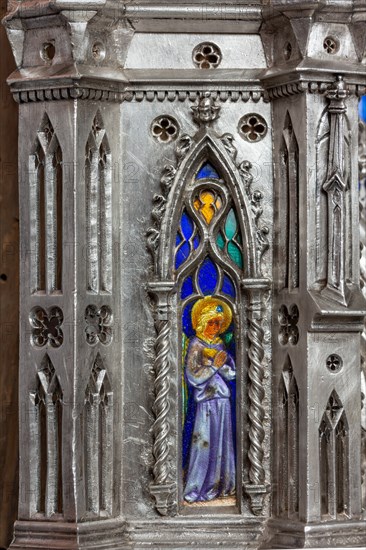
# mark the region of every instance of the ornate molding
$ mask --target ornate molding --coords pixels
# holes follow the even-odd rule
[[[231,158],[239,173],[246,194],[249,201],[256,242],[256,274],[258,277],[262,277],[262,271],[261,267],[263,254],[269,249],[269,241],[267,236],[269,233],[269,228],[265,225],[260,225],[259,222],[263,212],[262,203],[263,196],[260,190],[252,191],[251,187],[253,180],[253,176],[251,173],[252,164],[246,160],[239,163],[236,162],[237,153],[237,149],[234,143],[234,138],[231,134],[227,133],[220,137],[220,139]]]
[[[124,92],[113,91],[87,87],[79,87],[67,86],[65,87],[59,87],[31,90],[13,90],[13,96],[15,101],[20,104],[24,103],[50,101],[61,100],[71,100],[75,99],[86,100],[107,101],[112,102],[122,102],[124,99]]]
[[[146,234],[147,238],[147,247],[152,256],[154,263],[154,271],[156,275],[158,272],[158,260],[161,226],[166,209],[167,200],[177,171],[180,165],[187,154],[192,144],[192,138],[186,134],[183,134],[177,141],[175,148],[175,152],[177,160],[177,164],[167,164],[164,166],[160,182],[163,195],[155,194],[153,198],[153,203],[152,218],[154,222],[153,226],[149,228]]]
[[[269,100],[278,99],[278,98],[287,97],[298,94],[302,93],[306,90],[306,86],[301,82],[295,82],[293,83],[288,83],[280,85],[276,85],[266,90],[266,95]]]
[[[292,82],[270,86],[269,85],[264,94],[264,100],[271,100],[296,95],[307,92],[311,94],[317,94],[324,95],[333,87],[333,82],[328,81],[315,81],[301,80],[303,81]],[[355,94],[358,98],[366,94],[366,86],[361,84],[348,84],[347,86],[349,94]]]
[[[200,94],[200,90],[162,90],[158,89],[154,90],[142,90],[138,89],[121,91],[115,90],[107,90],[100,88],[85,86],[81,87],[73,86],[60,86],[35,89],[20,90],[15,88],[13,84],[13,96],[15,101],[20,104],[25,103],[73,99],[103,101],[118,103],[127,102],[155,102],[196,101]],[[256,89],[228,90],[211,92],[212,97],[223,103],[228,101],[233,103],[242,102],[246,103],[250,101],[257,103],[261,100],[268,100],[262,87]]]

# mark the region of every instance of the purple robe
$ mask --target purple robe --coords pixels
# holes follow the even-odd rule
[[[232,357],[228,354],[225,364],[219,369],[213,366],[213,359],[208,357],[203,350],[208,348],[226,351],[223,342],[219,339],[217,344],[210,344],[194,336],[190,342],[186,356],[185,372],[188,384],[193,388],[194,398],[197,405],[193,434],[190,449],[189,461],[184,492],[184,498],[187,502],[206,501],[235,494],[236,483],[235,460],[232,429],[230,391],[225,381],[235,379],[235,364]]]

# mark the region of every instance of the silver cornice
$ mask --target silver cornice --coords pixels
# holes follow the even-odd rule
[[[150,19],[154,18],[167,19],[197,19],[202,20],[202,18],[216,20],[220,19],[240,20],[244,21],[254,19],[261,20],[261,8],[252,6],[262,4],[261,0],[253,1],[249,6],[242,3],[238,5],[218,2],[207,2],[206,4],[198,3],[184,3],[174,2],[174,4],[168,2],[166,3],[133,3],[126,5],[125,10],[126,17],[131,18],[139,18]]]

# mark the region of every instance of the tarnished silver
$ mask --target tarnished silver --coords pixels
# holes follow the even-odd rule
[[[64,549],[187,548],[364,548],[366,544],[366,387],[365,374],[366,250],[366,246],[365,183],[365,129],[361,124],[358,144],[358,98],[366,92],[366,7],[363,0],[245,0],[226,3],[91,0],[13,1],[4,22],[18,67],[8,81],[20,109],[19,127],[21,252],[20,361],[20,496],[12,548]],[[235,506],[185,506],[183,502],[181,378],[182,374],[181,285],[187,272],[195,273],[207,253],[233,280],[237,297],[230,301],[236,328],[238,382],[237,403],[237,488]],[[220,172],[220,180],[207,180],[223,206],[209,229],[191,205],[205,186],[192,184],[196,171],[207,160]],[[214,241],[220,219],[233,204],[236,210],[243,268],[226,261]],[[200,246],[183,268],[174,267],[175,239],[183,206],[192,216],[201,236]]]

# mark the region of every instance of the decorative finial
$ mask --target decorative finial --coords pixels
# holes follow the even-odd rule
[[[207,92],[203,92],[195,105],[191,107],[193,114],[194,120],[200,124],[207,124],[215,120],[219,117],[219,112],[221,108],[213,98],[211,95],[211,93],[206,91]]]
[[[335,82],[331,85],[329,89],[327,90],[326,95],[330,100],[334,99],[339,101],[343,100],[347,98],[349,94],[349,91],[342,75],[337,75]]]

